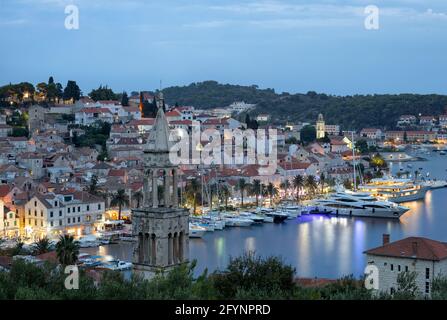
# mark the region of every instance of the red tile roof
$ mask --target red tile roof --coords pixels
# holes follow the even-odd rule
[[[170,123],[168,124],[173,125],[192,125],[192,121],[190,120],[173,120],[168,122]]]
[[[307,169],[311,164],[312,163],[300,162],[284,162],[279,164],[280,167],[285,170],[292,170]]]
[[[108,174],[108,176],[124,177],[126,175],[126,171],[123,169],[111,169]]]
[[[142,125],[153,125],[155,122],[155,118],[143,118],[139,120],[137,120],[135,119],[130,121],[129,124],[130,125],[137,125],[135,126]]]
[[[9,185],[0,185],[0,197],[4,197],[9,193],[11,189]]]
[[[379,247],[365,251],[366,254],[384,256],[406,258],[414,258],[424,260],[438,261],[447,259],[447,243],[442,242],[420,237],[409,237],[404,239],[384,245],[384,246]]]
[[[166,112],[165,116],[168,117],[177,117],[181,116],[180,112],[179,112],[175,110],[167,112]]]

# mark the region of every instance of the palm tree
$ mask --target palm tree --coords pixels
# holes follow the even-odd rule
[[[129,205],[129,201],[128,197],[123,189],[120,189],[113,197],[111,201],[111,206],[113,207],[118,206],[118,220],[121,220],[121,214],[122,208],[123,206],[127,206]]]
[[[190,181],[190,183],[186,185],[186,195],[192,198],[193,206],[193,214],[196,214],[197,202],[198,201],[197,197],[200,193],[201,191],[201,187],[197,179],[195,177],[194,179]]]
[[[59,262],[64,266],[76,264],[79,253],[79,242],[74,240],[74,237],[70,235],[61,235],[56,245],[56,251]]]
[[[143,193],[139,190],[140,191],[135,192],[132,197],[133,199],[137,201],[137,203],[136,207],[139,208],[140,206],[141,200],[142,202],[144,195],[143,197]]]
[[[256,207],[260,206],[259,205],[259,197],[262,193],[262,185],[260,180],[258,179],[254,179],[251,185],[250,192],[253,196],[254,194],[256,198]]]
[[[301,201],[300,200],[300,191],[304,188],[305,182],[305,181],[303,177],[304,176],[298,175],[294,177],[293,181],[293,185],[297,192],[297,202]]]
[[[244,192],[249,186],[249,184],[247,184],[244,178],[242,178],[238,180],[237,188],[240,192],[241,194],[241,207],[243,207],[244,203]]]
[[[231,196],[231,191],[228,185],[224,184],[223,186],[222,184],[220,191],[220,195],[223,200],[225,204],[225,209],[227,212],[228,206],[228,200]]]
[[[318,187],[315,177],[313,175],[310,175],[306,178],[305,182],[305,186],[308,190],[308,192],[312,195],[313,195]]]
[[[280,188],[284,190],[286,196],[287,196],[287,192],[290,187],[290,181],[288,179],[284,180],[282,183],[281,181]]]
[[[273,204],[273,198],[278,194],[278,190],[274,185],[274,184],[270,182],[267,186],[266,189],[266,193],[269,195],[270,199],[270,203]]]
[[[324,187],[326,182],[326,178],[323,172],[322,174],[321,172],[319,182],[321,189],[321,194],[325,193],[324,192]]]
[[[33,248],[34,254],[38,255],[49,252],[51,249],[51,244],[48,238],[46,237],[44,237],[33,243]]]

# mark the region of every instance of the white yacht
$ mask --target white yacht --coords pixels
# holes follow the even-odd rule
[[[189,238],[202,238],[205,233],[206,231],[207,233],[207,229],[198,225],[191,223],[189,223]]]
[[[249,219],[253,221],[253,222],[257,224],[259,223],[263,223],[264,221],[264,217],[261,216],[250,212],[247,212],[243,211],[239,213],[239,215],[240,217]]]
[[[358,186],[358,191],[368,193],[373,196],[382,199],[398,203],[420,200],[425,198],[425,194],[431,187],[415,182],[410,179],[384,178],[379,178],[377,179],[372,179],[370,183]]]
[[[409,210],[408,208],[386,200],[381,201],[367,193],[347,192],[337,192],[326,198],[315,200],[313,204],[314,209],[313,212],[344,216],[372,217],[389,218],[398,218]]]
[[[278,208],[279,211],[288,215],[288,219],[294,219],[301,216],[303,209],[301,206],[295,205],[288,205],[286,206],[282,206]]]
[[[254,222],[253,220],[248,218],[246,218],[228,214],[224,216],[225,224],[226,226],[233,227],[246,227],[251,226]]]

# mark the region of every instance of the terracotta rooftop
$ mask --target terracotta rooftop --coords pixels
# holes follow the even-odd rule
[[[372,249],[365,251],[366,254],[382,256],[406,258],[420,259],[422,260],[439,261],[447,259],[447,243],[420,237],[409,237],[404,239],[394,242]]]

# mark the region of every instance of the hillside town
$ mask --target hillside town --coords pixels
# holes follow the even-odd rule
[[[130,96],[125,106],[118,100],[94,100],[89,97],[58,101],[58,103],[40,104],[41,96],[35,96],[37,103],[21,106],[29,98],[26,93],[20,101],[10,97],[5,101],[15,106],[5,110],[0,120],[1,149],[0,160],[0,198],[4,214],[0,215],[0,235],[4,237],[19,237],[32,241],[44,237],[54,238],[66,233],[78,236],[93,234],[104,231],[110,221],[130,219],[129,209],[139,205],[143,186],[142,171],[142,161],[143,149],[151,134],[155,118],[143,116],[143,106],[146,102],[166,109],[166,115],[171,131],[182,130],[191,133],[195,122],[200,124],[201,130],[218,129],[223,136],[225,130],[253,128],[253,121],[240,121],[238,115],[247,114],[255,105],[242,102],[235,102],[226,108],[200,110],[190,106],[170,106],[166,104],[161,92],[157,95],[142,92]],[[336,124],[328,124],[321,113],[314,123],[286,123],[281,126],[271,126],[267,113],[254,116],[256,129],[277,129],[277,168],[274,174],[264,175],[258,164],[228,164],[201,166],[193,164],[181,166],[180,190],[186,190],[190,182],[200,176],[203,184],[219,184],[227,186],[232,197],[239,197],[238,181],[243,179],[248,183],[258,180],[263,185],[273,184],[278,190],[278,198],[293,197],[293,178],[297,176],[315,176],[317,181],[323,176],[327,183],[340,184],[352,180],[353,169],[352,161],[355,157],[366,171],[370,168],[370,155],[379,150],[393,150],[401,145],[419,143],[447,143],[447,115],[402,115],[396,124],[396,130],[389,131],[378,128],[365,128],[353,131]],[[13,135],[14,121],[17,117],[26,119],[27,136]],[[129,200],[119,208],[113,200],[121,190]],[[213,201],[209,195],[203,198],[202,205],[211,206]],[[106,134],[101,144],[95,143],[95,135]],[[210,141],[201,141],[202,147]]]
[[[326,121],[324,114],[319,114],[313,122],[273,124],[269,114],[255,113],[256,105],[237,100],[225,108],[197,109],[193,106],[168,105],[162,91],[154,93],[146,91],[123,95],[121,100],[96,100],[89,96],[51,99],[36,92],[33,97],[26,93],[19,97],[11,95],[1,101],[8,106],[2,109],[0,129],[0,239],[31,245],[44,241],[55,241],[67,235],[79,240],[83,247],[99,246],[117,239],[133,241],[132,226],[136,228],[133,216],[151,201],[157,205],[171,201],[187,209],[190,216],[189,237],[200,237],[210,225],[200,220],[215,210],[235,210],[239,215],[226,216],[227,226],[245,226],[244,219],[253,222],[268,217],[270,208],[287,208],[289,216],[293,206],[283,207],[289,203],[307,202],[343,188],[356,191],[358,187],[369,188],[366,183],[390,174],[387,162],[418,160],[404,152],[409,148],[424,150],[424,146],[442,146],[447,143],[447,115],[401,115],[392,131],[385,128],[363,128],[354,130]],[[383,235],[383,246],[365,251],[368,266],[377,266],[381,271],[375,289],[392,294],[398,285],[398,274],[393,269],[408,271],[411,260],[416,256],[422,261],[416,282],[421,293],[430,296],[434,272],[428,264],[436,262],[438,272],[443,272],[445,244],[425,238],[407,238],[391,244],[387,233]],[[148,173],[145,155],[148,149],[169,146],[167,133],[177,142],[186,135],[192,148],[188,153],[196,151],[201,155],[216,141],[206,135],[211,129],[221,142],[230,140],[232,161],[213,163],[184,161],[175,172],[172,200],[166,191],[166,170],[150,176],[153,196],[148,200]],[[274,170],[267,172],[264,164],[250,161],[248,135],[252,131],[258,141],[264,135],[276,139],[265,143],[275,149]],[[401,192],[399,202],[412,201],[435,185],[417,185],[418,171],[413,172],[410,166],[397,174],[413,180],[414,186]],[[386,218],[398,218],[410,208],[393,204],[382,213]],[[335,215],[363,216],[337,203]],[[238,143],[243,143],[241,162],[234,160]],[[242,210],[254,207],[263,212],[262,218]],[[241,132],[245,140],[236,141],[231,132]],[[34,257],[32,261],[46,260],[52,255],[45,254]],[[330,213],[314,207],[308,213]],[[284,221],[279,212],[270,222]],[[199,142],[189,139],[199,129]],[[395,252],[404,246],[407,257]],[[121,262],[127,270],[130,262]],[[370,214],[379,214],[379,210],[373,209]],[[297,217],[305,214],[302,207]],[[408,196],[408,189],[417,193]],[[218,219],[211,228],[218,228]],[[354,201],[348,193],[348,202]]]

